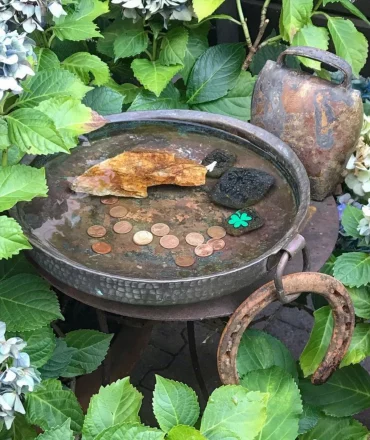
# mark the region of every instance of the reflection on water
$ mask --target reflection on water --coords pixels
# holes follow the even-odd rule
[[[91,145],[76,148],[71,155],[60,155],[49,161],[46,166],[50,197],[19,204],[19,213],[27,233],[71,260],[90,268],[108,273],[135,278],[170,279],[215,273],[240,267],[264,253],[282,238],[294,219],[296,208],[290,187],[271,163],[260,157],[248,148],[248,143],[237,144],[230,135],[226,140],[217,131],[213,134],[202,132],[200,127],[196,130],[167,124],[152,123],[129,128],[114,137],[94,141]],[[178,268],[174,262],[175,256],[181,253],[192,253],[193,249],[185,243],[184,237],[190,232],[199,232],[205,235],[209,226],[221,224],[223,218],[230,215],[233,211],[216,206],[210,202],[208,194],[216,183],[216,179],[207,179],[207,184],[201,188],[185,188],[166,186],[150,188],[148,199],[120,199],[119,203],[129,210],[126,220],[130,221],[134,227],[131,233],[124,235],[116,235],[111,228],[117,220],[109,216],[110,206],[101,204],[98,197],[75,193],[69,188],[73,179],[97,163],[133,148],[162,149],[174,151],[180,156],[199,161],[212,150],[218,148],[228,149],[237,155],[238,159],[236,166],[257,168],[273,174],[276,179],[275,188],[255,207],[266,222],[263,228],[239,238],[226,236],[226,248],[208,258],[198,259],[192,268]],[[169,225],[172,233],[180,238],[180,247],[172,251],[161,248],[157,237],[150,246],[140,247],[131,242],[133,234],[140,230],[150,230],[151,224],[163,221]],[[112,254],[98,255],[92,252],[91,246],[96,240],[89,237],[86,232],[87,228],[95,224],[105,225],[109,233],[102,239],[113,246]]]

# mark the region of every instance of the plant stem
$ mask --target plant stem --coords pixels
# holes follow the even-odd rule
[[[4,149],[6,150],[3,150],[2,155],[2,167],[6,167],[8,162],[8,149]]]
[[[265,0],[265,1],[262,8],[261,15],[261,21],[260,28],[261,28],[263,23],[265,22],[266,18],[267,10],[271,2],[271,0]]]
[[[313,10],[313,12],[317,11],[321,6],[323,2],[323,0],[318,0],[318,1],[315,6]]]
[[[148,56],[151,61],[152,61],[152,54],[147,50],[145,50],[145,52]]]
[[[51,48],[51,45],[55,37],[55,34],[53,33],[50,38],[48,42],[48,47]]]
[[[0,115],[3,115],[4,111],[4,106],[6,102],[6,100],[9,94],[9,92],[5,92],[2,99],[1,98],[0,105]]]
[[[260,44],[259,48],[261,48],[265,46],[281,40],[282,38],[281,34],[276,36],[272,37],[266,40],[262,43]]]
[[[153,46],[152,61],[156,61],[157,49],[157,39],[154,35],[153,42]]]
[[[48,41],[46,36],[46,32],[42,32],[41,34],[44,42],[44,45],[47,49],[48,45]]]
[[[252,47],[252,42],[247,24],[247,22],[242,9],[241,0],[236,0],[236,3],[241,25],[242,26],[246,41],[247,44],[249,49]]]

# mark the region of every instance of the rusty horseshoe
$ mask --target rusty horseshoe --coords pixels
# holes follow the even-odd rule
[[[323,360],[312,376],[311,382],[316,385],[324,384],[338,367],[346,353],[350,344],[354,329],[355,317],[352,301],[345,287],[338,281],[329,275],[308,272],[288,275],[283,278],[284,289],[287,296],[295,296],[299,293],[310,292],[323,296],[329,303],[333,311],[334,323],[334,328],[329,348]],[[218,349],[218,367],[219,375],[223,384],[239,384],[236,361],[239,345],[244,332],[255,317],[259,313],[267,306],[278,299],[275,284],[271,281],[250,295],[233,314],[222,334]]]

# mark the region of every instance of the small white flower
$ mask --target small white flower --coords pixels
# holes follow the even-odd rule
[[[58,18],[63,15],[67,15],[66,11],[65,11],[60,3],[56,1],[55,1],[48,5],[48,8],[51,13],[54,17]]]

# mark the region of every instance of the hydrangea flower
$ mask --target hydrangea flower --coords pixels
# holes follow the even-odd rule
[[[369,244],[370,242],[370,198],[368,201],[368,205],[366,205],[362,207],[362,211],[364,216],[364,218],[360,220],[359,224],[357,229],[360,235],[364,237],[367,244]]]

